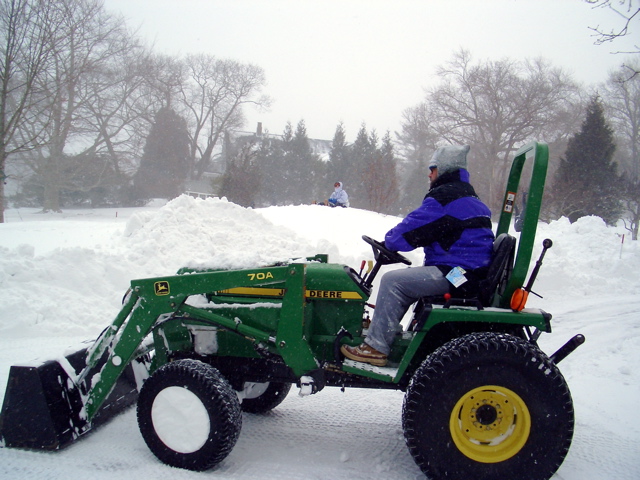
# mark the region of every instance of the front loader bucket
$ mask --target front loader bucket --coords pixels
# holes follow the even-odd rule
[[[83,381],[77,386],[78,375],[86,367],[87,349],[82,349],[59,360],[48,361],[38,366],[11,366],[0,418],[0,446],[52,450],[56,450],[64,447],[94,427],[104,422],[136,401],[138,392],[133,368],[130,363],[121,375],[112,391],[91,422],[88,421],[84,405],[86,400],[86,389]],[[101,361],[84,376],[85,382],[90,382],[99,373],[105,361]]]

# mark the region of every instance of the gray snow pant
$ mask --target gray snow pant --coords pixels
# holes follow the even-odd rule
[[[396,333],[397,327],[410,306],[421,297],[433,295],[443,295],[449,292],[449,282],[438,268],[434,266],[422,266],[390,271],[386,273],[382,277],[376,302],[376,306],[365,342],[370,346],[383,353],[388,355]]]

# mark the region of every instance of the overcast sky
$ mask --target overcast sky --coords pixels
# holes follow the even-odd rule
[[[581,0],[104,0],[108,11],[123,14],[155,51],[171,54],[205,53],[263,67],[268,82],[264,92],[274,98],[270,112],[246,111],[248,130],[253,130],[259,120],[269,132],[280,134],[289,120],[295,126],[303,118],[310,138],[332,139],[338,122],[344,122],[348,141],[352,141],[364,121],[369,131],[375,128],[380,138],[387,130],[398,131],[403,110],[418,104],[424,97],[424,89],[434,84],[436,68],[449,60],[461,48],[468,49],[476,60],[524,59],[542,57],[563,68],[585,85],[594,85],[605,80],[609,71],[622,63],[628,56],[611,53],[617,51],[632,51],[640,41],[640,21],[636,21],[632,35],[613,44],[595,46],[591,27],[600,27],[608,31],[621,25],[619,18],[609,10],[595,8]]]

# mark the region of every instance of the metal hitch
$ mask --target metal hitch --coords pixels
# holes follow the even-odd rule
[[[550,360],[556,364],[560,363],[561,361],[574,351],[581,345],[585,342],[585,338],[583,334],[578,334],[573,337],[553,354],[551,355]]]

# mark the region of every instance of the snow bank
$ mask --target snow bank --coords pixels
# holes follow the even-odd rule
[[[316,205],[279,207],[256,209],[244,208],[220,198],[197,199],[184,195],[159,208],[137,209],[126,213],[113,211],[69,211],[65,217],[8,213],[9,222],[0,226],[0,332],[19,334],[98,334],[119,310],[120,301],[131,279],[170,275],[183,266],[226,269],[255,267],[289,259],[328,253],[331,261],[345,263],[357,268],[362,259],[371,259],[371,248],[360,238],[364,234],[380,240],[386,231],[398,222],[399,218],[356,209],[330,208]],[[573,224],[564,219],[548,224],[540,224],[532,262],[537,259],[543,238],[552,238],[554,245],[546,255],[535,289],[547,299],[617,293],[628,294],[637,292],[640,285],[640,259],[637,242],[626,241],[621,249],[621,235],[625,230],[607,227],[598,217],[586,217]],[[421,262],[421,251],[408,253],[415,266]],[[85,246],[71,246],[75,240]],[[530,303],[535,306],[536,299],[532,296]]]
[[[622,244],[625,229],[608,227],[600,217],[582,217],[572,225],[566,217],[548,224],[539,224],[532,262],[536,261],[542,249],[542,239],[549,238],[553,240],[553,245],[546,253],[537,283],[534,289],[550,299],[554,299],[609,295],[623,295],[637,293],[640,288],[640,254],[637,241],[631,241],[627,234]]]

